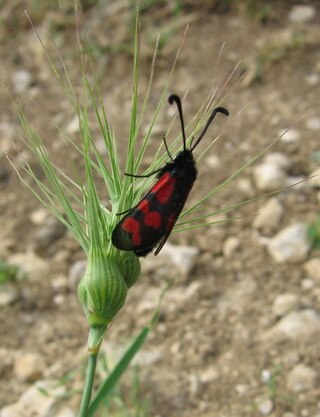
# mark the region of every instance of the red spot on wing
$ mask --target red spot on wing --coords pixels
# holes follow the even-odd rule
[[[134,245],[139,245],[141,244],[140,227],[139,222],[135,219],[131,217],[128,217],[123,221],[122,225],[122,229],[131,234],[132,238],[132,241]]]
[[[155,194],[156,198],[159,203],[164,204],[168,202],[174,190],[175,183],[176,181],[169,172],[167,172],[162,175],[158,181],[151,190],[151,192]]]
[[[144,219],[145,226],[146,225],[157,229],[160,227],[161,223],[161,216],[158,212],[154,211],[151,212],[147,213],[146,212]]]
[[[144,216],[143,221],[146,226],[148,226],[152,227],[156,229],[160,227],[161,223],[161,215],[156,211],[150,211],[150,205],[148,200],[144,199],[139,203],[138,208],[139,209],[144,213]]]

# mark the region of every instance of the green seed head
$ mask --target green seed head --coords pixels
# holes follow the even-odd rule
[[[118,261],[116,258],[109,256],[104,256],[98,251],[94,251],[89,257],[86,272],[79,285],[78,290],[79,299],[83,307],[90,326],[99,325],[109,325],[114,317],[124,304],[126,297],[128,287]]]

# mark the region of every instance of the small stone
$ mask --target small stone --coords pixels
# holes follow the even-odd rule
[[[65,408],[61,409],[57,414],[56,413],[54,417],[74,417],[76,416],[73,410],[69,408]]]
[[[14,362],[14,373],[18,380],[25,382],[29,382],[34,381],[40,378],[45,368],[45,364],[42,356],[36,353],[23,353],[16,358]]]
[[[315,86],[319,83],[320,79],[320,77],[318,73],[310,73],[312,74],[308,74],[305,78],[306,83],[310,86]]]
[[[264,162],[268,164],[272,164],[277,166],[282,169],[286,171],[291,165],[291,163],[289,159],[286,154],[279,152],[274,152],[267,154],[264,159]]]
[[[320,317],[313,309],[306,309],[304,310],[291,312],[280,320],[270,329],[262,335],[262,340],[279,341],[291,340],[298,342],[304,341],[306,343],[314,337],[318,335],[320,331]]]
[[[296,5],[291,8],[293,9],[291,9],[288,17],[290,22],[293,23],[307,23],[313,20],[316,15],[316,11],[314,7],[310,5],[302,4],[298,5]]]
[[[308,277],[316,281],[320,282],[320,258],[312,258],[304,264],[304,269]]]
[[[252,197],[255,193],[255,191],[252,183],[250,179],[248,178],[239,178],[237,182],[237,189],[246,197]]]
[[[308,183],[311,187],[316,188],[320,188],[320,168],[317,168],[311,172],[310,175],[310,180],[309,178]]]
[[[187,274],[192,270],[197,254],[198,256],[199,250],[195,247],[180,245],[174,245],[167,242],[163,248],[160,254],[163,256],[169,257],[173,264],[177,266],[183,273]]]
[[[287,130],[284,132],[280,132],[279,137],[280,135],[280,141],[284,143],[294,143],[300,140],[301,136],[300,132],[297,130],[292,128],[288,130]]]
[[[301,281],[301,288],[306,291],[306,290],[310,290],[314,288],[315,284],[313,280],[308,278],[306,278]]]
[[[262,401],[258,404],[258,409],[261,414],[266,416],[271,414],[274,408],[274,404],[272,400],[268,398]]]
[[[261,230],[272,231],[278,227],[284,212],[283,207],[276,197],[272,197],[274,198],[269,199],[267,203],[263,207],[259,209],[258,215],[254,218],[253,227],[257,229],[263,229]]]
[[[272,375],[271,371],[267,369],[263,369],[261,373],[261,381],[267,384],[272,380]]]
[[[5,283],[0,285],[0,306],[6,306],[11,304],[19,298],[19,293],[17,287],[14,285],[9,283]]]
[[[12,141],[14,137],[15,133],[15,131],[14,127],[10,124],[6,122],[1,122],[0,125],[0,154],[5,154],[9,152],[12,148],[13,143]]]
[[[59,239],[64,235],[66,231],[66,227],[59,221],[55,217],[51,217],[47,219],[46,224],[41,227],[35,235],[35,248],[37,251],[41,251],[45,250],[55,241]]]
[[[70,121],[66,127],[66,132],[69,134],[74,134],[79,132],[80,131],[79,120],[78,116],[74,116],[74,118]]]
[[[40,208],[32,212],[30,216],[30,220],[31,220],[33,224],[38,225],[44,225],[50,215],[48,211],[44,208]]]
[[[23,393],[16,403],[3,407],[0,412],[0,417],[24,417],[28,416],[37,417],[45,417],[54,415],[54,407],[59,398],[65,393],[65,388],[57,381],[50,381],[38,381]]]
[[[233,256],[233,255],[239,247],[240,246],[240,242],[239,238],[233,236],[226,239],[223,245],[223,247],[222,251],[225,258],[229,258]]]
[[[80,281],[84,275],[86,270],[87,265],[87,261],[85,260],[79,260],[72,264],[69,270],[68,277],[68,285],[70,289],[76,289]]]
[[[219,380],[221,376],[219,371],[214,367],[212,366],[207,368],[202,372],[200,376],[200,380],[202,384],[210,384],[214,382]]]
[[[284,262],[294,263],[303,261],[307,256],[311,248],[311,244],[310,240],[308,236],[308,225],[303,223],[298,223],[288,226],[280,231],[279,233],[269,240],[267,247],[268,251],[274,260],[278,263],[286,263]]]
[[[29,72],[25,70],[20,70],[15,72],[14,72],[11,79],[12,81],[14,91],[18,94],[22,94],[26,92],[32,84],[33,82],[32,76],[31,76],[30,72]]]
[[[254,181],[257,188],[262,191],[274,191],[281,188],[285,187],[287,180],[287,176],[284,170],[278,166],[274,164],[268,163],[264,163],[254,168],[253,175]]]
[[[306,127],[311,130],[313,131],[317,131],[320,130],[320,117],[312,117],[306,120]]]
[[[290,373],[287,380],[287,386],[290,391],[297,392],[301,392],[313,389],[317,386],[318,378],[318,373],[314,369],[303,364],[297,364]]]
[[[217,154],[213,154],[213,155],[208,156],[205,161],[209,168],[213,170],[217,170],[220,169],[221,165],[221,161],[218,155]]]
[[[278,295],[275,300],[272,307],[273,312],[277,317],[281,317],[292,311],[296,310],[299,306],[299,299],[297,295],[292,293],[286,293],[284,294]]]
[[[8,258],[7,263],[11,265],[17,266],[18,268],[17,278],[23,279],[26,275],[31,281],[35,282],[41,280],[48,277],[49,269],[48,263],[44,261],[33,252],[30,251],[26,253],[20,253],[14,254]]]

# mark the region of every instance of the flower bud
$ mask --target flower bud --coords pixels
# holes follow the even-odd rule
[[[90,327],[99,325],[108,326],[111,322],[116,314],[121,308],[125,302],[127,291],[127,285],[117,259],[103,254],[98,250],[94,250],[89,256],[86,271],[84,276],[80,282],[78,289],[78,295],[85,312]]]

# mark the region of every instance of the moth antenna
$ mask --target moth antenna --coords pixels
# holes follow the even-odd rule
[[[172,162],[174,161],[174,159],[171,154],[166,140],[165,135],[163,136],[163,140],[165,147],[166,151],[169,157]]]
[[[168,101],[170,105],[172,105],[174,101],[175,102],[177,106],[180,120],[182,133],[183,143],[183,149],[186,150],[186,137],[185,133],[184,120],[183,116],[181,100],[179,96],[175,94],[173,94],[168,97]]]
[[[190,149],[192,151],[194,150],[201,140],[205,134],[207,130],[217,113],[222,113],[227,116],[229,116],[229,112],[226,108],[222,107],[218,107],[214,109],[213,110],[209,118],[208,119],[206,124],[198,139],[197,140]]]

